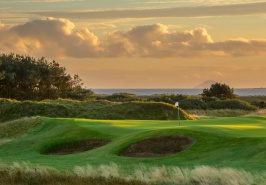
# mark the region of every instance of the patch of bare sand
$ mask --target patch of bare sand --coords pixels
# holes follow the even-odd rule
[[[140,141],[125,148],[120,154],[121,156],[132,157],[162,157],[167,156],[178,153],[186,149],[192,145],[194,141],[190,138],[181,136],[162,136],[160,137],[153,137],[144,139]]]

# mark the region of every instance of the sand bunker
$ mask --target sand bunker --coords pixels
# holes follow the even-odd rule
[[[78,153],[94,149],[102,146],[107,144],[112,140],[104,139],[86,139],[88,140],[84,140],[74,141],[62,143],[52,146],[46,150],[43,154],[50,155],[62,155]]]
[[[191,146],[193,144],[193,140],[191,138],[180,136],[163,136],[159,137],[152,137],[144,139],[140,141],[125,148],[120,154],[121,156],[132,157],[159,157],[168,156],[174,154],[175,154],[184,150]]]

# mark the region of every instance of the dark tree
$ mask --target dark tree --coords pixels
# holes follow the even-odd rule
[[[56,61],[49,62],[44,58],[40,58],[36,59],[32,57],[28,56],[11,54],[0,54],[0,97],[5,98],[11,98],[21,100],[38,100],[47,99],[68,98],[70,91],[72,94],[79,93],[83,90],[81,81],[76,74],[73,79],[67,72],[65,68],[60,66]]]
[[[4,79],[5,71],[0,71],[0,80],[3,80]],[[1,68],[2,63],[0,60],[0,66]]]
[[[203,89],[203,91],[202,96],[205,97],[215,97],[221,99],[233,99],[237,96],[234,93],[234,89],[229,87],[228,85],[219,83],[215,83],[214,85],[213,83],[209,89],[207,88]]]

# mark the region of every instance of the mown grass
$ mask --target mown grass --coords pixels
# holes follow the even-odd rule
[[[136,120],[161,120],[194,119],[184,111],[180,109],[180,118],[178,115],[178,109],[174,106],[166,103],[150,102],[129,102],[123,103],[119,102],[99,101],[82,101],[84,102],[69,100],[48,100],[39,102],[29,101],[20,101],[5,99],[0,99],[0,121],[12,120],[24,117],[35,116],[57,117],[68,118],[85,118],[92,119],[115,120],[123,120],[127,119]]]
[[[42,123],[29,130],[22,133],[16,138],[11,141],[0,146],[0,159],[10,166],[15,161],[20,162],[29,161],[34,166],[48,166],[63,170],[71,170],[75,166],[83,166],[87,164],[95,166],[112,162],[116,163],[121,166],[127,171],[133,170],[135,165],[139,163],[143,163],[147,165],[166,166],[170,166],[177,165],[183,168],[185,167],[192,168],[196,165],[206,165],[216,167],[229,167],[251,171],[262,171],[266,170],[265,158],[266,158],[266,117],[240,117],[238,118],[225,118],[188,121],[180,121],[180,127],[178,121],[148,121],[142,120],[137,121],[129,120],[98,120],[55,118],[42,118]],[[135,158],[119,156],[120,152],[126,147],[130,145],[146,138],[161,136],[182,136],[194,139],[194,144],[186,150],[174,155],[166,157],[152,158]],[[82,139],[110,139],[111,142],[99,148],[79,153],[61,156],[55,155],[43,155],[42,152],[53,146],[75,140],[77,141]]]

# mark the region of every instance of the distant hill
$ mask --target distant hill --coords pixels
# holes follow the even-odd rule
[[[207,80],[209,81],[205,81],[195,86],[194,89],[200,89],[209,88],[212,84],[216,83],[216,82],[212,80]]]

